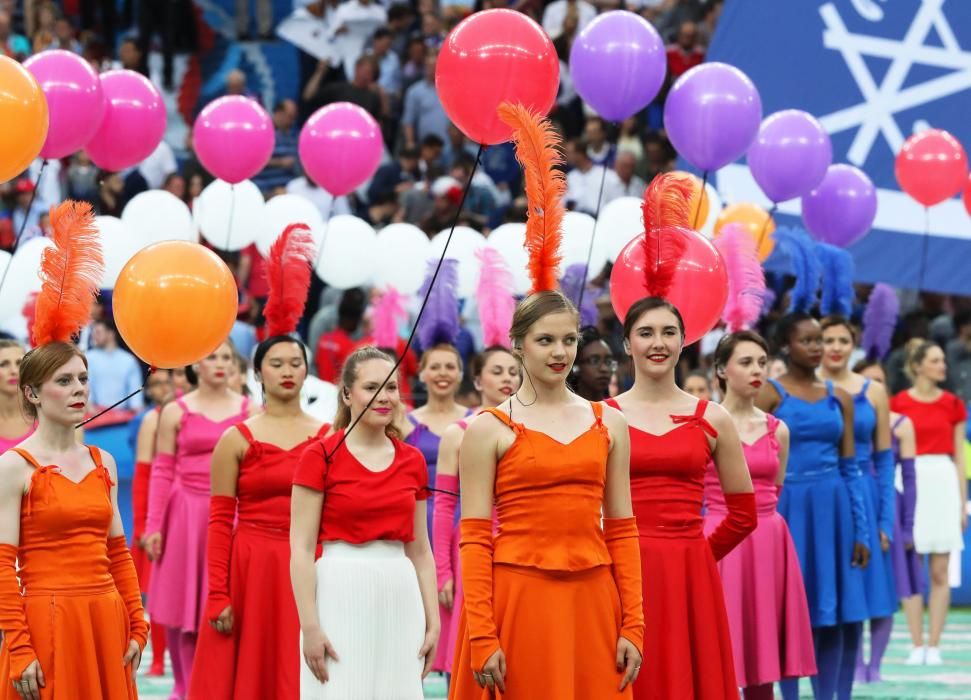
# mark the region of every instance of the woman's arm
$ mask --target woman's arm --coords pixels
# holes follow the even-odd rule
[[[452,545],[455,531],[454,520],[458,499],[456,495],[459,491],[458,466],[459,449],[465,431],[459,426],[454,424],[447,427],[443,434],[439,448],[435,488],[435,506],[433,515],[432,534],[437,583],[440,593],[439,600],[444,607],[451,610],[454,594],[454,576],[455,568],[452,559]]]
[[[140,425],[136,440],[136,453],[135,458],[136,462],[150,463],[154,456],[156,445],[156,440],[159,423],[160,411],[150,410],[143,419]]]
[[[852,556],[852,564],[863,568],[868,564],[870,553],[867,545],[867,519],[864,503],[862,474],[855,457],[854,426],[854,410],[852,398],[843,390],[836,387],[835,392],[843,418],[844,424],[839,446],[839,467],[841,475],[847,487],[854,526],[854,548]]]
[[[968,525],[967,504],[967,478],[964,446],[966,431],[966,422],[963,421],[955,425],[954,432],[954,461],[957,471],[961,504],[961,520],[962,530],[966,530]]]
[[[779,443],[779,468],[775,483],[780,491],[784,481],[788,462],[790,447],[790,432],[788,427],[781,419],[776,429],[776,437]]]
[[[896,467],[891,447],[891,436],[889,403],[885,388],[880,383],[871,383],[868,389],[867,398],[875,410],[877,422],[874,436],[873,467],[875,471],[878,488],[877,516],[882,549],[887,552],[893,536],[896,507],[896,498],[895,479]]]
[[[724,408],[716,404],[709,404],[706,410],[706,418],[717,432],[712,458],[718,474],[727,508],[727,514],[707,539],[715,560],[720,560],[739,544],[757,525],[757,515],[751,478],[734,422]]]
[[[19,543],[19,530],[22,500],[25,496],[26,485],[24,460],[16,452],[8,451],[0,457],[0,630],[3,634],[3,646],[10,659],[9,678],[0,678],[0,683],[17,682],[23,679],[43,687],[45,682],[31,640],[20,584],[18,580],[16,566]]]
[[[206,615],[211,624],[217,631],[227,634],[233,630],[233,615],[230,594],[230,573],[233,525],[236,514],[239,465],[246,451],[248,443],[234,426],[224,433],[214,449],[211,462],[211,494],[207,538],[208,589]]]
[[[915,460],[916,442],[913,424],[908,417],[904,417],[895,430],[898,441],[899,458],[903,491],[902,514],[902,533],[905,549],[913,549],[913,531],[917,494]]]
[[[151,557],[156,557],[160,554],[161,540],[160,531],[162,516],[168,500],[175,473],[175,457],[178,429],[183,413],[182,408],[176,403],[170,403],[163,409],[159,420],[156,451],[153,461],[151,475],[148,502],[148,513],[146,523],[146,547]]]
[[[438,603],[434,560],[427,532],[427,501],[421,500],[416,502],[414,521],[414,531],[415,537],[412,541],[405,544],[405,553],[412,562],[416,571],[423,604],[426,629],[423,643],[418,656],[424,660],[423,678],[430,672],[441,628],[438,610]]]
[[[133,538],[138,546],[143,546],[144,531],[147,518],[151,463],[154,456],[159,418],[159,412],[151,409],[144,417],[139,428],[136,440],[135,463],[132,484]]]

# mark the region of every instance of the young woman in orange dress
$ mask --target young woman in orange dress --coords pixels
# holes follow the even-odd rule
[[[90,204],[66,202],[51,210],[54,246],[45,251],[41,266],[43,288],[38,298],[34,337],[38,346],[24,357],[20,369],[20,388],[25,415],[37,420],[37,430],[17,447],[0,456],[0,629],[4,633],[0,660],[0,697],[4,700],[63,700],[86,698],[117,700],[136,698],[135,676],[148,633],[135,571],[118,511],[116,463],[109,454],[77,442],[75,427],[84,417],[89,395],[86,359],[70,340],[87,321],[103,270],[101,250]]]
[[[271,248],[266,266],[270,294],[264,311],[269,337],[257,346],[253,359],[263,394],[264,411],[226,431],[215,446],[211,466],[212,481],[207,544],[208,593],[204,624],[200,630],[189,696],[214,700],[232,700],[299,697],[299,621],[289,582],[290,496],[297,463],[304,449],[329,428],[301,410],[300,394],[309,369],[305,347],[292,333],[302,313],[309,286],[314,246],[309,230],[299,225],[288,227]]]
[[[558,144],[549,123],[519,107],[502,106],[499,116],[514,129],[518,157],[524,166],[530,202],[527,235],[533,293],[517,307],[509,335],[524,376],[523,386],[509,399],[477,416],[470,424],[460,450],[462,514],[460,552],[465,604],[461,615],[449,697],[453,700],[486,699],[497,693],[510,700],[549,698],[564,700],[629,698],[641,664],[643,617],[637,532],[630,499],[628,434],[625,420],[616,410],[580,398],[570,392],[565,381],[574,362],[579,334],[579,314],[566,297],[557,291],[563,176],[555,167],[559,162]],[[499,530],[493,538],[493,503],[498,514]]]

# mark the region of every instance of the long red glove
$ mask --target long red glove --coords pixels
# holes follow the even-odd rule
[[[167,505],[175,473],[175,456],[171,454],[157,453],[152,463],[148,499],[148,511],[146,520],[145,531],[148,535],[160,532],[164,512]]]
[[[728,510],[727,514],[707,539],[716,562],[722,559],[756,528],[757,524],[756,502],[754,492],[745,493],[723,494]]]
[[[224,609],[231,604],[229,584],[233,523],[236,511],[237,498],[228,496],[212,496],[210,500],[210,512],[207,537],[208,583],[209,588],[206,609],[206,617],[210,620],[216,620]]]
[[[645,623],[643,607],[642,571],[640,561],[639,534],[635,517],[627,518],[604,518],[603,523],[604,535],[612,563],[612,574],[619,592],[622,610],[622,620],[621,635],[633,643],[642,654]]]
[[[24,603],[16,573],[17,547],[9,544],[0,544],[0,629],[3,633],[3,644],[10,656],[10,681],[19,681],[24,670],[37,657],[33,648],[27,623]]]
[[[464,601],[471,651],[472,670],[478,672],[500,647],[493,611],[493,552],[492,519],[466,518],[460,521],[460,559],[463,579]]]
[[[145,527],[148,511],[148,500],[151,466],[150,462],[136,462],[132,480],[132,493],[133,527],[132,537],[133,543],[137,543],[141,536],[145,535]]]
[[[458,497],[453,493],[458,493],[459,487],[459,480],[457,476],[437,474],[436,479],[436,487],[432,528],[432,539],[438,586],[439,591],[447,581],[454,578],[454,574],[452,558],[452,542],[454,530],[454,519]]]
[[[148,641],[149,624],[145,617],[136,570],[127,545],[126,539],[123,535],[108,538],[108,555],[110,563],[110,572],[116,587],[124,602],[129,615],[130,623],[130,637],[138,643],[140,649],[144,649]]]

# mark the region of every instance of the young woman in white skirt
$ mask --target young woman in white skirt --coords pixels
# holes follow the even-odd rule
[[[967,527],[967,486],[963,448],[967,409],[958,397],[938,387],[946,378],[945,354],[936,343],[920,340],[911,340],[907,349],[906,369],[913,383],[913,387],[894,396],[890,406],[894,412],[907,416],[913,422],[916,438],[916,465],[917,497],[914,521],[914,545],[919,554],[928,555],[930,560],[929,629],[928,646],[916,642],[907,664],[941,665],[942,661],[939,646],[950,602],[948,567],[951,553],[963,550],[963,532]]]
[[[393,359],[374,347],[363,347],[349,356],[342,370],[339,407],[333,426],[335,433],[310,445],[302,456],[293,482],[291,527],[291,577],[301,628],[301,646],[305,664],[301,667],[300,698],[304,700],[413,700],[423,698],[422,680],[431,667],[440,630],[435,570],[426,524],[427,469],[420,451],[402,442],[394,426],[400,404],[396,377],[389,380],[369,408],[365,408],[393,367]],[[357,426],[345,436],[345,429],[360,416]],[[322,543],[322,557],[314,563],[318,543]]]

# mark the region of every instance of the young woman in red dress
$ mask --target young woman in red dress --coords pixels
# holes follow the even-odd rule
[[[635,383],[631,390],[607,402],[622,411],[630,424],[631,444],[630,474],[633,503],[640,539],[645,628],[644,655],[648,665],[634,685],[635,700],[709,700],[738,698],[731,640],[721,581],[715,564],[757,527],[757,515],[752,483],[734,421],[723,407],[694,397],[676,387],[675,371],[684,343],[684,323],[677,309],[660,297],[648,297],[633,304],[625,318],[625,349],[634,361]],[[705,541],[701,514],[705,473],[709,461],[715,462],[728,514]]]

